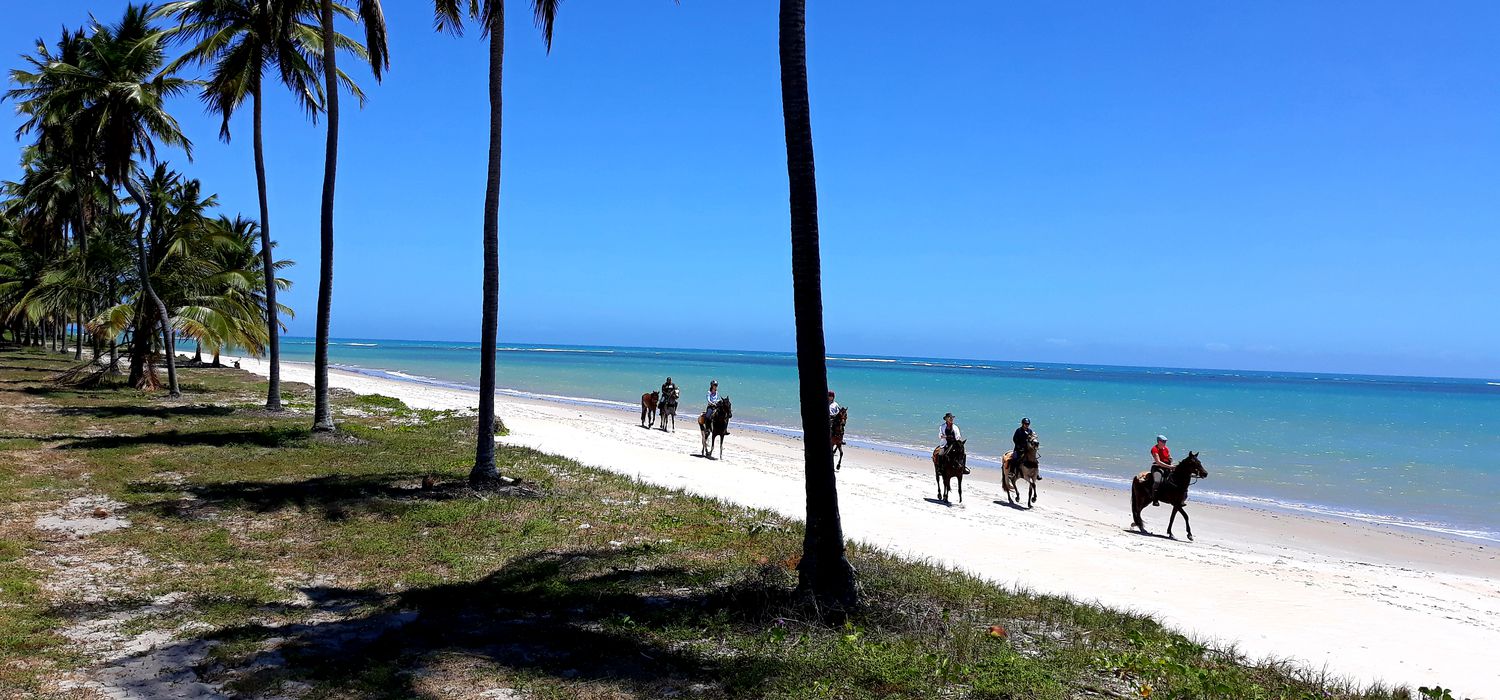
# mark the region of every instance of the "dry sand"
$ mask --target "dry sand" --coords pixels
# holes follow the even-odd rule
[[[1500,699],[1500,547],[1429,537],[1369,525],[1202,503],[1190,504],[1197,542],[1188,542],[1178,521],[1175,540],[1130,533],[1127,474],[1117,490],[1045,478],[1034,511],[1009,507],[998,484],[979,470],[965,481],[964,505],[938,505],[930,465],[917,458],[849,447],[838,481],[846,536],[906,555],[960,568],[997,582],[1148,613],[1187,634],[1235,646],[1252,657],[1286,659],[1356,681],[1455,687],[1455,696]],[[635,412],[501,396],[496,407],[511,433],[500,441],[534,448],[658,484],[801,518],[805,510],[800,440],[731,427],[722,462],[698,458],[699,438],[691,415],[675,434],[639,428]],[[417,408],[471,409],[477,406],[477,393],[331,370],[331,386],[396,397]],[[311,365],[284,362],[283,380],[312,384]],[[1149,508],[1145,520],[1154,533],[1164,532],[1169,508]],[[266,363],[246,357],[243,369],[264,374]]]

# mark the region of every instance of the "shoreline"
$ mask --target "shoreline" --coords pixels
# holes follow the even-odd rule
[[[1363,525],[1386,530],[1466,543],[1500,547],[1500,531],[1466,529],[1453,524],[1414,520],[1401,516],[1345,508],[1308,501],[1286,501],[1268,497],[1218,492],[1209,485],[1200,487],[1193,492],[1193,503],[1206,503],[1282,516],[1302,517],[1330,523],[1358,522]],[[497,395],[518,399],[597,408],[636,416],[638,406],[618,401],[498,388]],[[399,371],[331,364],[330,368],[359,375],[462,392],[477,393],[477,387]],[[1123,477],[1112,477],[1082,470],[1075,465],[1047,462],[1043,467],[1044,476],[1071,484],[1108,490],[1129,482]],[[885,453],[926,463],[928,449],[848,434],[847,446]],[[737,421],[740,428],[800,441],[802,430],[793,427]],[[971,454],[970,461],[976,469],[975,479],[980,472],[989,472],[985,477],[998,484],[999,458]],[[260,358],[231,358],[243,360]]]
[[[1291,659],[1304,667],[1364,682],[1450,685],[1470,697],[1500,697],[1500,673],[1486,653],[1500,645],[1500,547],[1404,529],[1245,506],[1195,501],[1190,507],[1197,543],[1131,534],[1126,490],[1055,477],[1041,482],[1035,511],[1007,507],[995,476],[980,468],[966,480],[966,505],[935,505],[932,471],[917,458],[870,448],[850,447],[838,480],[846,536],[906,556],[927,559],[1001,583],[1146,613],[1191,636],[1235,646],[1252,659]],[[701,459],[695,429],[666,433],[638,428],[634,414],[604,402],[567,403],[498,392],[496,409],[512,433],[499,441],[533,448],[650,482],[802,518],[801,439],[768,432],[733,428],[721,462]],[[472,410],[478,403],[474,390],[371,372],[330,369],[331,386],[398,397],[415,408]],[[311,364],[283,361],[284,381],[311,383]],[[1144,515],[1153,532],[1163,532],[1168,509],[1151,507]],[[267,366],[254,358],[241,358],[242,369],[264,376]],[[1202,593],[1169,601],[1161,595],[1186,585]]]

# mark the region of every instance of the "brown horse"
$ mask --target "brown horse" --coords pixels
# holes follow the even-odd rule
[[[840,470],[844,449],[844,438],[848,417],[848,407],[840,407],[839,412],[830,418],[830,426],[831,448],[838,457],[835,465],[836,471]]]
[[[679,389],[672,387],[670,391],[661,395],[658,405],[658,413],[663,432],[667,432],[669,419],[672,427],[672,432],[675,432],[675,422],[680,391]]]
[[[646,393],[641,396],[641,404],[640,425],[644,428],[649,428],[654,426],[656,420],[658,408],[659,392],[655,391]]]
[[[940,448],[935,448],[932,455],[938,487],[938,500],[948,504],[951,490],[951,481],[955,476],[958,480],[958,491],[960,504],[962,501],[962,486],[963,476],[969,471],[966,465],[965,440],[955,440],[945,456]]]
[[[1027,508],[1031,508],[1037,499],[1036,483],[1039,470],[1039,451],[1040,443],[1036,437],[1032,436],[1022,455],[1018,457],[1014,455],[1014,450],[1006,452],[1002,458],[1002,485],[1006,492],[1008,501],[1012,503],[1021,499],[1019,481],[1023,479],[1029,482],[1029,492],[1026,502]]]
[[[1177,514],[1181,513],[1187,530],[1187,538],[1193,540],[1189,519],[1184,507],[1189,488],[1195,478],[1207,478],[1208,474],[1196,452],[1190,452],[1188,456],[1171,469],[1157,489],[1157,500],[1169,503],[1173,508],[1167,531],[1167,537],[1172,538],[1172,528]],[[1141,533],[1149,534],[1141,517],[1142,510],[1152,501],[1151,492],[1152,475],[1150,471],[1142,472],[1133,479],[1132,494],[1133,527],[1139,528]]]
[[[729,398],[725,396],[720,400],[714,412],[711,426],[706,411],[699,416],[698,420],[701,436],[701,456],[714,460],[712,452],[714,439],[718,440],[719,458],[722,458],[723,442],[728,433],[727,427],[732,414],[732,409]]]

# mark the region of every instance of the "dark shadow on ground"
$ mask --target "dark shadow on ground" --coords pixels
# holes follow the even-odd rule
[[[202,484],[144,481],[128,484],[128,492],[140,494],[189,493],[193,498],[175,498],[153,502],[140,507],[165,516],[184,519],[197,519],[205,513],[228,508],[240,508],[262,513],[288,508],[318,513],[328,520],[342,520],[356,513],[374,510],[380,502],[442,501],[477,497],[482,494],[463,482],[443,482],[424,487],[421,482],[427,471],[410,470],[372,475],[333,475],[294,481],[239,481]],[[524,483],[483,489],[483,497],[538,497],[541,493]]]
[[[184,406],[116,405],[118,406],[99,406],[67,407],[55,409],[56,413],[63,415],[84,416],[91,416],[103,418],[130,417],[167,418],[180,416],[197,417],[218,417],[232,414],[236,411],[233,407],[208,405]]]
[[[267,447],[293,447],[301,445],[308,439],[306,430],[301,428],[269,426],[261,429],[238,430],[198,431],[185,432],[173,430],[135,435],[113,435],[82,438],[59,446],[60,449],[103,449],[154,445],[180,447],[185,446],[216,446],[249,445]]]
[[[727,624],[761,628],[773,622],[765,615],[788,599],[788,585],[770,576],[705,588],[698,574],[673,567],[635,567],[641,549],[540,552],[514,561],[477,582],[433,586],[392,595],[369,591],[330,590],[306,591],[318,608],[355,601],[354,616],[322,624],[249,625],[228,628],[183,644],[284,639],[280,647],[249,653],[207,672],[235,680],[237,687],[272,687],[284,680],[316,681],[358,692],[364,697],[403,698],[422,696],[415,684],[423,667],[445,655],[459,654],[533,677],[544,676],[602,685],[641,696],[759,697],[769,680],[786,674],[786,661],[752,654],[724,653],[706,631],[702,648],[677,639],[683,630],[711,630]]]

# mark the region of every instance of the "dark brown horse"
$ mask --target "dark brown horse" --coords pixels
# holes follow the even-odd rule
[[[1006,452],[1002,458],[1002,485],[1006,492],[1008,501],[1012,503],[1018,500],[1022,500],[1019,485],[1020,479],[1029,482],[1029,493],[1025,504],[1031,509],[1037,499],[1036,483],[1039,470],[1039,451],[1040,443],[1036,437],[1032,436],[1022,455],[1016,457],[1014,450]]]
[[[932,455],[938,487],[938,500],[948,504],[951,490],[951,481],[955,476],[958,480],[958,491],[960,504],[962,501],[962,486],[963,476],[969,471],[966,465],[965,440],[955,440],[945,456],[940,448],[935,448]]]
[[[840,470],[844,449],[844,438],[848,417],[848,407],[840,407],[839,412],[830,418],[830,426],[831,448],[838,457],[835,465],[836,471]]]
[[[680,393],[679,389],[672,387],[670,391],[662,394],[658,404],[658,413],[663,432],[668,431],[668,423],[670,418],[672,428],[672,432],[675,432],[675,421]]]
[[[1193,540],[1189,518],[1183,507],[1187,498],[1189,488],[1195,479],[1207,478],[1208,474],[1196,452],[1190,452],[1188,456],[1172,468],[1157,489],[1157,500],[1172,505],[1172,512],[1167,531],[1167,536],[1172,538],[1172,527],[1175,522],[1175,517],[1180,513],[1184,519],[1188,539]],[[1150,471],[1141,473],[1132,480],[1132,496],[1133,526],[1137,528],[1144,534],[1149,534],[1141,517],[1142,510],[1151,503],[1151,482],[1153,477]]]
[[[698,420],[701,436],[701,455],[706,458],[713,459],[712,451],[714,439],[718,440],[719,458],[722,458],[723,442],[724,438],[728,433],[727,427],[732,414],[732,409],[729,398],[725,396],[719,402],[714,412],[711,426],[706,411],[699,416]]]
[[[649,428],[655,425],[658,410],[659,392],[655,391],[641,395],[641,404],[640,425],[644,428]]]

